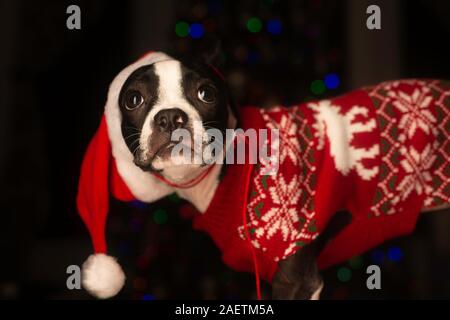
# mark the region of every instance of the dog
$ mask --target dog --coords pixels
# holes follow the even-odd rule
[[[415,80],[386,82],[333,99],[299,105],[290,108],[278,107],[267,110],[252,108],[238,109],[233,102],[226,81],[214,65],[214,57],[204,57],[198,61],[187,61],[173,58],[163,53],[151,52],[123,70],[111,84],[101,125],[89,146],[82,165],[77,203],[80,214],[90,232],[96,254],[90,256],[83,266],[83,285],[92,294],[100,298],[108,298],[118,293],[124,284],[125,276],[113,257],[107,256],[104,232],[110,191],[117,199],[128,201],[136,199],[146,202],[153,202],[174,192],[194,206],[197,212],[193,224],[195,229],[208,232],[222,251],[224,262],[238,271],[255,271],[258,286],[260,277],[272,282],[272,298],[277,299],[318,299],[323,286],[320,269],[352,257],[392,237],[412,232],[420,212],[450,207],[449,146],[449,84],[441,81]],[[230,164],[220,161],[176,164],[172,153],[176,145],[172,135],[182,128],[201,142],[196,146],[203,150],[211,143],[208,128],[224,135],[235,128],[279,129],[279,170],[271,175],[264,175],[260,164]],[[216,159],[223,159],[230,145],[219,139]],[[194,155],[197,148],[189,146]]]

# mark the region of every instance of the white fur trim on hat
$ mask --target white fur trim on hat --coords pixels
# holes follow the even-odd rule
[[[127,67],[120,72],[111,83],[105,108],[105,113],[109,137],[112,149],[112,154],[116,161],[118,172],[136,199],[146,202],[152,202],[160,198],[173,192],[170,187],[156,179],[149,173],[143,171],[134,164],[133,159],[133,155],[128,148],[122,135],[121,126],[122,118],[118,103],[119,95],[123,85],[131,74],[140,67],[153,64],[161,61],[174,60],[171,57],[161,52],[151,52],[137,61]]]
[[[98,298],[105,299],[115,296],[123,287],[125,280],[125,276],[120,266],[117,262],[115,258],[101,253],[90,255],[89,257],[84,263],[82,269],[82,283],[84,288],[94,296]]]

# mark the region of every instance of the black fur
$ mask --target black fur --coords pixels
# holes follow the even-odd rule
[[[122,134],[129,149],[133,153],[138,145],[139,133],[142,129],[143,124],[147,115],[155,103],[158,97],[158,93],[159,79],[156,73],[153,65],[141,67],[134,71],[128,78],[124,84],[119,95],[119,104],[122,115],[122,125],[121,123]],[[125,107],[125,100],[127,92],[132,90],[135,90],[140,92],[144,96],[145,104],[141,107],[134,110],[127,110]]]
[[[284,260],[280,261],[277,271],[272,282],[272,295],[273,299],[310,299],[313,294],[319,289],[322,284],[322,279],[316,263],[317,258],[328,242],[339,234],[346,226],[350,224],[352,217],[350,213],[346,211],[339,211],[332,217],[323,232],[321,232],[318,238],[309,244],[297,251],[296,253]]]

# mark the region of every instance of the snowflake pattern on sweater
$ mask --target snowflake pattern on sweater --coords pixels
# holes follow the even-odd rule
[[[387,82],[360,90],[356,104],[351,98],[352,92],[345,97],[303,104],[288,108],[280,107],[260,111],[267,128],[278,129],[280,134],[279,172],[272,176],[261,174],[262,167],[257,165],[253,172],[251,188],[247,208],[247,221],[253,246],[275,261],[279,261],[286,258],[317,237],[326,224],[332,211],[339,209],[348,209],[356,221],[390,215],[415,208],[434,207],[450,202],[450,101],[448,85],[438,81],[404,80],[393,82]],[[366,191],[359,200],[357,192],[344,193],[329,199],[330,193],[321,187],[320,195],[316,195],[317,184],[328,184],[343,188],[354,185]],[[245,229],[242,224],[238,229],[239,236],[245,240]],[[324,206],[323,201],[334,201],[333,205]],[[361,93],[369,98],[361,100]],[[416,202],[419,196],[421,203]]]
[[[425,195],[424,208],[438,207],[449,202],[450,192],[450,93],[448,89],[448,84],[438,81],[410,80],[386,82],[373,87],[365,88],[372,100],[377,111],[377,118],[381,132],[382,159],[380,179],[373,204],[371,214],[378,216],[385,214],[393,214],[402,210],[402,204],[413,194],[420,196]]]
[[[279,261],[294,252],[295,248],[301,246],[317,237],[318,234],[314,218],[314,203],[313,198],[316,178],[315,173],[313,139],[313,131],[307,119],[300,108],[295,108],[288,112],[283,107],[278,107],[268,110],[260,110],[268,129],[278,129],[280,134],[280,147],[279,162],[282,167],[275,176],[262,174],[262,166],[257,166],[253,173],[253,182],[248,205],[248,218],[250,222],[249,231],[253,235],[252,242],[255,247],[265,252],[271,248],[270,254],[275,261]],[[290,245],[275,247],[270,245],[271,240]],[[240,237],[245,238],[243,225],[239,229]],[[302,170],[303,174],[297,174]]]

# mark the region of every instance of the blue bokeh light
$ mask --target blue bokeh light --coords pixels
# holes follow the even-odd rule
[[[251,65],[254,65],[258,63],[260,59],[260,56],[258,52],[256,51],[249,51],[247,57],[247,63]]]
[[[402,250],[398,247],[392,247],[388,249],[388,256],[389,260],[393,261],[394,262],[398,262],[403,258],[403,254]]]
[[[142,300],[146,301],[150,301],[155,300],[155,299],[154,295],[150,294],[145,294],[142,296]]]
[[[212,14],[218,14],[222,11],[223,7],[222,2],[219,0],[210,0],[207,5],[208,9],[208,11]]]
[[[201,38],[202,37],[204,33],[204,29],[202,24],[198,23],[193,23],[190,25],[189,32],[190,36],[195,39]]]
[[[372,251],[371,255],[371,259],[374,263],[379,265],[382,264],[385,258],[385,255],[383,251],[378,249],[379,250],[376,250]]]
[[[130,202],[130,205],[135,208],[143,210],[148,208],[150,206],[147,203],[139,201],[140,200],[134,200]]]
[[[324,82],[328,90],[329,89],[335,89],[339,86],[340,82],[339,78],[337,74],[331,73],[332,74],[327,74],[325,77]]]
[[[282,29],[282,25],[280,20],[276,19],[272,19],[268,21],[267,26],[267,30],[270,34],[277,35],[281,33]]]
[[[118,246],[118,251],[121,256],[127,256],[130,252],[130,247],[128,243],[124,242],[120,242]]]

